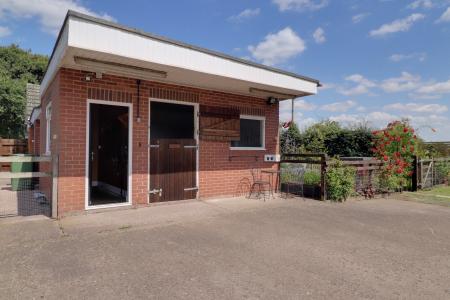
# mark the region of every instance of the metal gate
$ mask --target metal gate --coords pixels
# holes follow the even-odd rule
[[[35,156],[16,155],[12,156],[0,156],[0,217],[43,215],[50,217],[57,217],[56,203],[57,199],[57,180],[58,160],[57,156],[52,157],[48,156]]]
[[[448,173],[450,169],[450,157],[445,158],[421,159],[418,162],[418,186],[423,189],[428,188],[445,183],[448,178]]]

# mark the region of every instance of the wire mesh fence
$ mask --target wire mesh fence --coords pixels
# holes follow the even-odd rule
[[[450,156],[445,158],[420,159],[418,162],[418,186],[423,189],[431,188],[437,185],[448,184],[450,172]]]
[[[19,216],[44,215],[50,217],[51,215],[51,203],[48,198],[39,188],[39,183],[33,178],[21,178],[19,182],[15,179],[4,178],[0,180],[0,217]]]
[[[0,174],[0,217],[20,216],[43,215],[50,217],[52,216],[52,178],[51,173],[52,165],[52,161],[50,157],[12,156],[0,156],[0,162],[4,164]]]

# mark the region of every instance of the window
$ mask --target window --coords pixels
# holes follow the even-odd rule
[[[238,150],[264,150],[265,146],[265,118],[257,116],[247,116],[241,115],[240,120],[240,141],[231,141],[231,148]]]
[[[51,118],[52,110],[51,103],[50,101],[46,107],[45,113],[46,123],[46,150],[46,154],[50,154],[51,152]]]

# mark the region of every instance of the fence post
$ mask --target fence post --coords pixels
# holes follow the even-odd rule
[[[414,157],[413,163],[413,167],[412,182],[412,186],[411,184],[412,190],[413,192],[417,192],[418,188],[418,158],[416,154]]]
[[[324,153],[321,157],[321,193],[320,195],[321,201],[325,201],[326,199],[326,171],[327,155],[325,154]]]
[[[58,169],[59,159],[58,155],[53,155],[52,160],[52,218],[57,218],[58,216]]]

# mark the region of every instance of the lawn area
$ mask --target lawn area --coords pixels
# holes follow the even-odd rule
[[[409,192],[404,194],[404,198],[407,200],[431,204],[435,204],[450,207],[450,186],[440,186],[432,189],[415,192]]]

